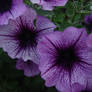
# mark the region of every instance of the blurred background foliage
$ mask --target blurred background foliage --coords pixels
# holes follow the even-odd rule
[[[33,77],[28,77],[24,76],[24,72],[22,71],[17,70],[16,67],[16,60],[12,60],[1,48],[0,50],[0,92],[57,92],[57,90],[53,87],[49,88],[45,87],[44,82],[43,78],[42,80],[40,76],[40,75]],[[46,16],[47,17],[54,22],[57,26],[56,30],[58,30],[63,31],[66,27],[70,26],[74,26],[79,28],[84,27],[84,19],[85,15],[90,14],[92,11],[92,0],[68,0],[68,3],[63,7],[54,7],[56,8],[52,11],[44,11],[40,8],[42,7],[35,4],[34,6],[30,1],[31,0],[24,0],[24,2],[28,7],[32,7],[33,8],[37,11],[38,15]]]

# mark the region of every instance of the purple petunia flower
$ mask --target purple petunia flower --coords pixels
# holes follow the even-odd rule
[[[92,31],[92,13],[89,15],[85,16],[85,21],[84,19],[85,26],[89,29],[87,30]]]
[[[42,39],[38,44],[38,52],[40,56],[40,60],[39,69],[40,69],[42,78],[46,81],[45,85],[49,87],[52,86],[56,86],[57,89],[61,92],[75,92],[71,90],[71,85],[77,82],[78,83],[83,86],[86,87],[87,81],[87,76],[85,75],[89,75],[92,76],[92,51],[87,47],[85,39],[86,40],[88,36],[88,35],[85,29],[83,28],[80,29],[72,27],[66,28],[64,32],[54,32],[42,38]]]
[[[56,27],[50,20],[46,18],[41,16],[37,16],[36,12],[33,10],[28,8],[24,13],[24,14],[16,18],[16,20],[10,20],[8,25],[6,25],[0,26],[0,47],[2,47],[3,48],[5,52],[7,52],[10,57],[13,58],[18,58],[18,59],[22,58],[24,61],[31,60],[36,63],[39,59],[38,60],[38,55],[36,49],[36,45],[37,47],[38,42],[41,38],[41,37],[50,32],[53,32],[54,28],[56,28]]]
[[[33,3],[35,3],[41,5],[44,10],[53,10],[53,7],[56,6],[64,6],[67,2],[69,0],[29,0]]]
[[[29,60],[26,62],[25,62],[21,59],[19,59],[16,64],[16,68],[19,70],[24,70],[24,75],[29,77],[37,75],[40,73],[39,68],[38,70],[38,65]]]
[[[0,25],[7,24],[8,24],[8,20],[10,19],[14,19],[20,15],[25,11],[26,7],[23,2],[23,0],[0,0]]]

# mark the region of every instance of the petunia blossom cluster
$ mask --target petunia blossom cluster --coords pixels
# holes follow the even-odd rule
[[[49,19],[43,16],[39,16],[34,9],[27,7],[23,2],[23,0],[7,0],[8,6],[5,2],[5,0],[0,0],[3,2],[1,3],[0,4],[0,48],[4,48],[3,49],[12,59],[16,59],[16,68],[19,70],[24,70],[24,75],[28,77],[32,77],[41,74],[41,77],[45,80],[45,84],[48,88],[49,87],[55,86],[58,91],[61,92],[92,92],[92,33],[88,35],[86,28],[78,28],[71,26],[65,29],[63,32],[59,31],[55,31],[55,27],[56,29],[58,27]],[[41,5],[44,10],[51,10],[56,6],[64,6],[68,0],[30,0],[34,3]],[[92,16],[92,15],[85,17],[85,24],[90,25],[92,24],[91,22]],[[91,30],[91,25],[90,28]]]

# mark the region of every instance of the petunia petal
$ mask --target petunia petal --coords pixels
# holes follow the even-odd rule
[[[43,0],[30,0],[32,3],[37,4],[42,6],[43,10],[53,10],[54,6],[64,6],[67,2],[69,0],[47,0],[49,1]]]
[[[46,80],[45,84],[47,87],[55,86],[58,79],[59,78],[59,72],[60,72],[60,69],[57,66],[52,65],[48,62],[48,64],[45,63],[45,64],[43,64],[43,67],[42,64],[40,64],[39,68],[41,72],[41,76],[44,80]],[[44,59],[45,60],[45,59]],[[44,62],[45,62],[45,61]],[[57,72],[56,72],[57,71]]]
[[[54,6],[65,6],[65,4],[66,4],[68,0],[52,0],[48,2],[44,1],[43,6],[45,5]]]
[[[42,5],[42,9],[45,10],[47,10],[52,11],[54,7],[48,3],[46,2],[42,3],[44,4],[40,4]]]
[[[88,77],[87,89],[92,91],[92,76],[90,77]]]
[[[52,56],[49,56],[52,53],[53,54],[55,50],[55,47],[52,45],[55,44],[56,46],[58,46],[58,43],[56,42],[61,39],[61,36],[62,36],[62,32],[58,32],[58,31],[57,32],[54,32],[47,35],[45,37],[42,38],[42,40],[38,43],[37,48],[41,58],[46,57],[47,58],[47,62],[48,62],[48,59],[51,61],[52,60]],[[42,63],[47,63],[45,61],[41,61],[41,65]],[[52,41],[50,42],[50,41]],[[53,42],[51,43],[51,42]],[[54,43],[52,44],[52,43]],[[42,48],[44,48],[42,49]],[[43,54],[43,53],[45,53]]]
[[[40,4],[40,0],[29,0],[33,3],[36,4]]]
[[[24,70],[24,75],[29,77],[32,76],[38,75],[40,72],[38,68],[38,65],[34,63],[31,61],[25,62],[21,59],[19,59],[16,64],[16,68],[20,70]]]
[[[65,37],[63,37],[64,41],[66,41],[66,44],[72,44],[72,45],[75,45],[78,48],[78,47],[81,48],[81,47],[83,48],[83,46],[85,46],[84,44],[85,44],[85,39],[87,38],[87,35],[88,35],[86,31],[84,28],[79,29],[74,27],[69,27],[64,30],[64,35]],[[66,37],[66,38],[65,37]],[[70,42],[69,42],[70,41]],[[81,44],[80,44],[81,43]]]
[[[77,66],[74,66],[73,72],[70,74],[72,74],[71,78],[71,82],[72,84],[76,83],[80,83],[79,84],[84,86],[86,89],[86,82],[87,84],[86,75],[84,71],[83,71],[79,65],[75,65]],[[81,75],[82,75],[82,76],[81,77]]]
[[[25,25],[29,25],[29,27],[33,27],[32,26],[34,19],[36,19],[37,15],[35,11],[31,8],[27,8],[24,13],[20,16],[15,19],[17,20],[12,21],[14,20],[10,20],[9,23],[10,25],[15,26],[16,25],[17,27],[19,23],[21,26],[21,22]]]
[[[0,14],[0,25],[7,24],[8,24],[8,20],[10,19],[14,19],[22,14],[23,14],[26,9],[26,7],[23,2],[23,0],[13,0],[12,6],[11,10],[6,12],[2,14]]]
[[[42,16],[38,16],[36,22],[36,27],[39,32],[39,30],[43,30],[43,32],[49,31],[47,32],[52,31],[56,28],[56,25],[47,18]]]
[[[80,92],[86,88],[84,86],[79,84],[80,83],[75,83],[73,84],[72,85],[72,92]]]
[[[65,71],[62,71],[60,74],[58,81],[56,85],[56,88],[61,92],[71,92],[70,82],[71,82],[69,78],[69,73]],[[67,86],[66,87],[66,85],[67,85]]]

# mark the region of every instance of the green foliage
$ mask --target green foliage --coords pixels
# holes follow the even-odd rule
[[[16,70],[16,60],[13,60],[7,55],[8,54],[2,51],[4,50],[0,49],[0,92],[57,92],[55,88],[54,87],[50,88],[45,87],[44,82],[45,81],[41,79],[40,75],[39,75],[35,77],[30,77],[32,78],[26,77],[24,76],[23,71]],[[52,11],[43,11],[41,8],[41,6],[35,4],[34,6],[30,1],[31,0],[24,0],[25,4],[28,6],[33,8],[37,11],[38,15],[46,16],[47,17],[51,20],[57,25],[57,29],[55,30],[63,31],[66,27],[71,26],[79,27],[79,28],[83,27],[84,16],[87,14],[91,13],[92,11],[92,9],[89,8],[92,6],[92,0],[68,0],[68,4],[67,2],[66,6],[62,7],[54,7],[56,8]]]

